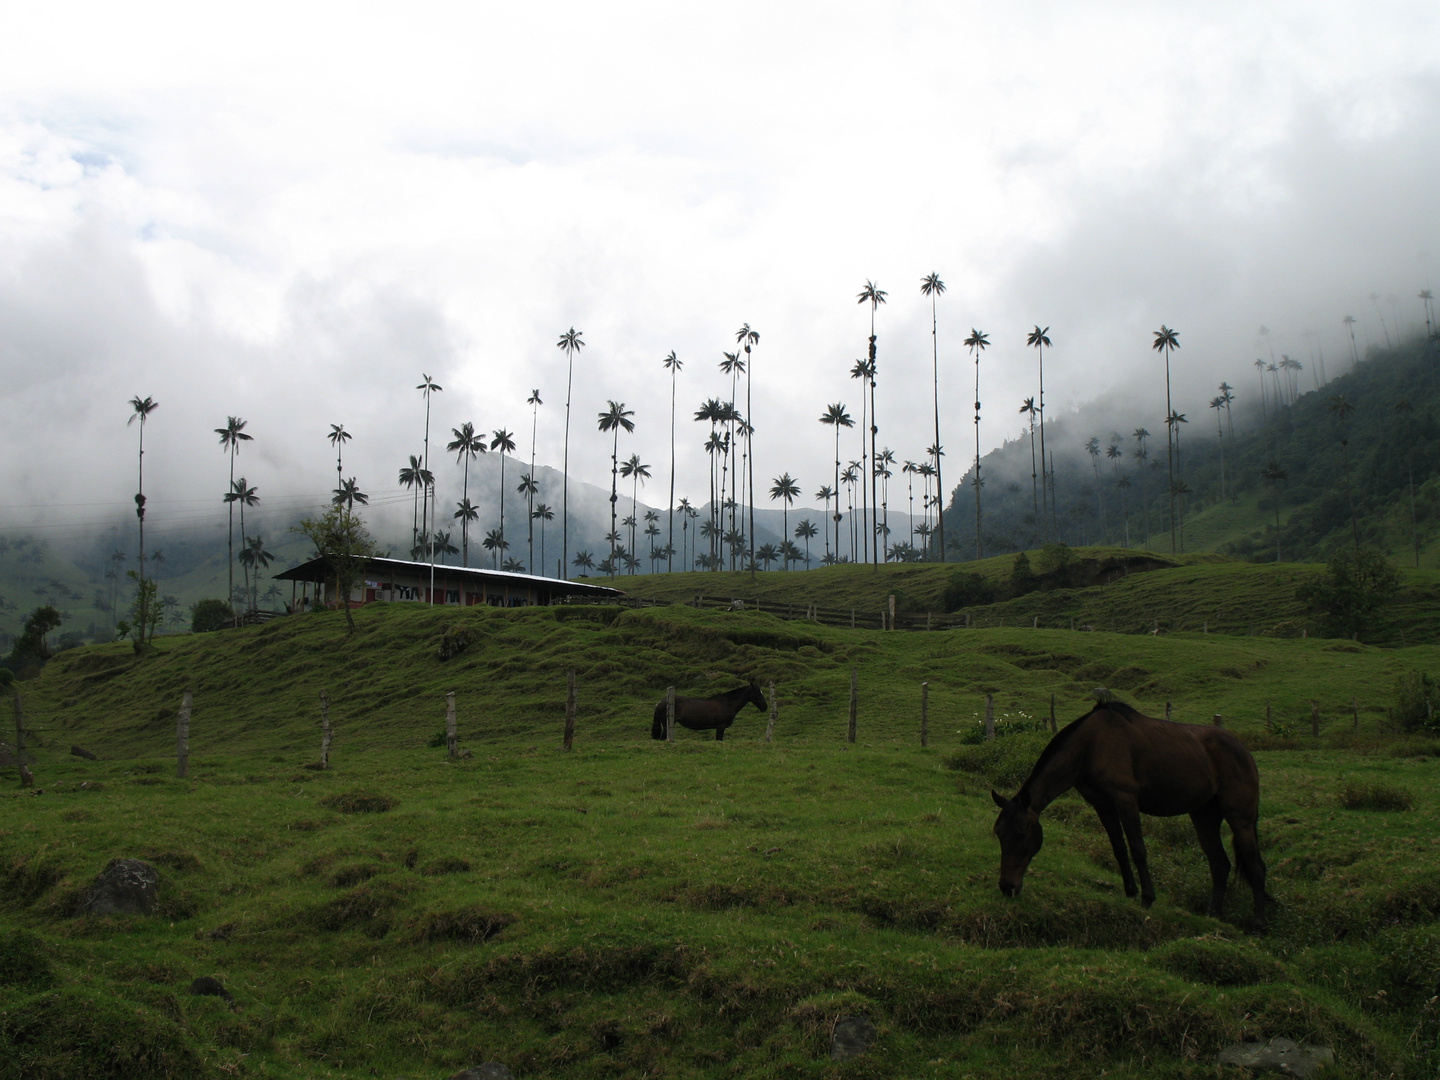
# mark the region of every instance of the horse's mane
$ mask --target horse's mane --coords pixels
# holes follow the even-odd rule
[[[1097,704],[1087,713],[1063,727],[1050,741],[1042,751],[1030,772],[1030,776],[1034,776],[1056,756],[1065,749],[1086,722],[1097,713],[1103,710],[1109,710],[1129,720],[1144,719],[1144,715],[1130,705],[1117,700],[1113,700],[1104,704]],[[1029,775],[1024,783],[1029,784]]]

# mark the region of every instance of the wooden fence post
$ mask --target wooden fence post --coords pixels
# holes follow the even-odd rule
[[[1268,699],[1266,705],[1266,732],[1273,732],[1273,727],[1271,703]]]
[[[571,668],[567,670],[567,693],[563,747],[567,750],[572,749],[576,706],[576,694],[575,669]]]
[[[851,675],[849,709],[849,720],[847,738],[847,742],[851,744],[856,742],[858,711],[858,673],[856,668],[852,667]]]
[[[1056,698],[1054,693],[1050,694],[1049,728],[1052,733],[1057,732],[1056,709]]]
[[[1214,726],[1220,727],[1224,726],[1222,715],[1218,713],[1213,714],[1212,722]]]
[[[328,770],[328,761],[333,733],[329,717],[329,700],[327,691],[320,692],[321,712],[322,739],[320,757],[320,770]]]
[[[921,717],[921,737],[920,739],[922,748],[928,747],[928,681],[923,681],[922,686]]]
[[[1165,704],[1165,719],[1168,721],[1172,719],[1172,703],[1168,700]]]
[[[770,703],[769,704],[769,717],[767,725],[765,740],[767,744],[773,742],[773,734],[778,715],[778,698],[773,680],[768,685]]]
[[[457,731],[455,697],[455,692],[447,692],[445,696],[446,700],[446,740],[448,756],[452,759],[458,758]]]
[[[187,689],[184,693],[177,720],[177,777],[181,779],[187,778],[188,770],[189,744],[189,727],[192,705],[192,691]]]
[[[1032,629],[1038,629],[1038,614],[1033,619],[1032,625]]]
[[[1360,726],[1358,708],[1358,698],[1352,696],[1353,730],[1358,732]]]
[[[993,706],[994,702],[993,694],[986,693],[985,701],[984,736],[986,742],[993,740],[995,736],[994,725],[994,710]]]
[[[889,629],[893,631],[896,627],[896,598],[892,593],[888,597]]]
[[[22,788],[28,788],[33,786],[33,775],[25,763],[24,750],[24,734],[22,700],[18,688],[14,693],[13,703],[16,732],[16,757],[20,781]]]
[[[1318,737],[1320,730],[1320,724],[1319,705],[1318,700],[1311,699],[1311,720],[1312,736]]]
[[[665,740],[667,744],[673,743],[673,735],[675,719],[675,690],[674,685],[667,687],[665,704],[666,710]]]

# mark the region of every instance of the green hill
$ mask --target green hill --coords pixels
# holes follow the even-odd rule
[[[353,637],[336,613],[290,617],[259,627],[163,639],[143,658],[123,643],[66,651],[20,688],[40,793],[0,794],[0,1077],[443,1076],[490,1059],[522,1077],[945,1077],[1213,1077],[1215,1053],[1233,1042],[1282,1035],[1335,1048],[1337,1077],[1429,1077],[1440,1057],[1429,1001],[1440,947],[1440,878],[1416,847],[1440,822],[1436,740],[1387,734],[1399,674],[1440,668],[1440,648],[1182,633],[1142,636],[1020,628],[885,633],[808,624],[757,611],[598,607],[449,610],[382,604],[359,611]],[[989,786],[1013,790],[1048,737],[1036,717],[1080,715],[1095,684],[1112,686],[1147,710],[1205,722],[1216,712],[1258,747],[1265,792],[1260,833],[1277,905],[1266,937],[1248,935],[1249,899],[1234,887],[1226,920],[1207,917],[1204,863],[1183,820],[1146,823],[1159,900],[1148,912],[1121,895],[1103,830],[1073,793],[1047,811],[1047,840],[1017,901],[999,896]],[[762,714],[747,709],[722,744],[683,730],[671,746],[649,739],[649,712],[666,687],[708,693],[747,678],[777,685],[779,711],[772,744]],[[112,857],[140,857],[159,869],[158,916],[72,916],[87,883]],[[865,1016],[876,1035],[865,1057],[831,1063],[829,1033],[842,1016]],[[193,692],[189,777],[174,778],[175,714],[185,689]],[[577,748],[559,749],[568,668],[578,674]],[[430,747],[454,691],[464,759]],[[337,732],[329,771],[316,771],[322,690]],[[859,686],[858,742],[845,742],[851,673]],[[236,1003],[187,991],[200,975],[220,980]],[[994,695],[1000,739],[979,742],[986,695]],[[927,682],[930,747],[919,747],[920,691]],[[445,635],[467,642],[458,657],[439,659]],[[1321,737],[1308,735],[1312,699],[1320,704]]]

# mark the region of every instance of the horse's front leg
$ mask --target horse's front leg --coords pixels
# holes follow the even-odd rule
[[[723,726],[716,729],[715,741],[723,741],[725,730]]]
[[[1091,803],[1105,828],[1122,877],[1126,896],[1133,898],[1138,894],[1138,888],[1132,870],[1118,813],[1113,803],[1102,797]]]
[[[1132,798],[1123,798],[1115,799],[1115,805],[1140,882],[1140,897],[1143,906],[1148,907],[1152,905],[1155,899],[1155,891],[1148,866],[1148,854],[1143,837],[1141,820],[1137,802]]]

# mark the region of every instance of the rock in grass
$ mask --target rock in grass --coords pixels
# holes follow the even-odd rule
[[[507,1067],[502,1064],[494,1062],[485,1062],[458,1072],[451,1076],[449,1080],[513,1080],[513,1074]]]
[[[832,1031],[830,1060],[839,1062],[863,1055],[868,1051],[874,1039],[876,1032],[874,1025],[866,1018],[861,1016],[846,1016],[837,1019]]]
[[[137,859],[113,858],[76,903],[73,915],[149,915],[154,913],[156,907],[159,876],[155,866]]]
[[[1232,1045],[1221,1052],[1217,1058],[1217,1064],[1235,1066],[1258,1071],[1272,1071],[1306,1080],[1317,1075],[1322,1068],[1334,1062],[1334,1051],[1327,1047],[1302,1045],[1282,1036],[1277,1036],[1265,1042],[1251,1042]]]
[[[70,754],[87,760],[98,760],[97,755],[77,745],[72,745],[70,749]]]
[[[190,986],[190,994],[201,996],[214,996],[222,999],[233,1008],[237,1008],[235,1000],[218,979],[208,976],[203,976],[195,979]]]

